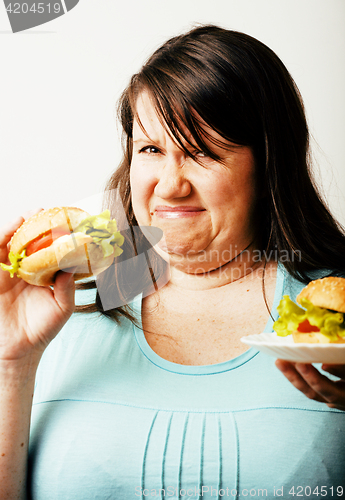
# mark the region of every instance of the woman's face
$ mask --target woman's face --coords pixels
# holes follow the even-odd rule
[[[184,153],[162,125],[147,92],[139,96],[137,103],[137,112],[144,129],[135,120],[133,128],[133,155],[131,165],[131,184],[133,209],[139,225],[153,226],[163,229],[164,237],[157,250],[171,264],[188,273],[201,273],[216,269],[228,262],[253,241],[255,232],[254,221],[254,214],[256,203],[255,165],[251,148],[229,144],[229,150],[209,142],[212,150],[222,158],[223,163],[218,162],[205,155],[195,147],[188,146],[203,164],[198,163]],[[204,129],[214,138],[224,142],[223,138],[205,124]]]

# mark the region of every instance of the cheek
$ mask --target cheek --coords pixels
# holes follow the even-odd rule
[[[218,183],[217,188],[212,191],[210,195],[213,206],[218,206],[219,209],[223,208],[223,211],[226,207],[230,207],[233,209],[237,207],[245,210],[246,208],[251,206],[256,196],[256,191],[252,179],[237,179],[231,178],[229,179],[222,179],[222,182]]]
[[[256,194],[255,179],[253,174],[244,170],[242,174],[239,173],[236,177],[232,176],[218,184],[218,189],[213,192],[212,197],[212,203],[214,207],[217,207],[217,211],[219,222],[222,226],[229,224],[229,227],[239,226],[245,229],[246,224],[252,225],[256,204]]]
[[[149,204],[150,198],[154,188],[154,183],[153,179],[148,178],[148,176],[143,174],[143,170],[135,166],[131,166],[130,177],[131,192],[132,204],[135,216],[139,223],[146,224],[148,223],[149,209]]]

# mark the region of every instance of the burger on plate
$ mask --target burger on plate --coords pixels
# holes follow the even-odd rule
[[[9,264],[1,263],[2,270],[10,272],[11,277],[16,276],[31,284],[41,286],[51,286],[54,282],[56,273],[61,270],[69,271],[73,270],[75,281],[100,273],[111,265],[115,257],[122,253],[123,236],[117,230],[116,220],[110,220],[110,213],[108,209],[99,215],[91,216],[86,212],[76,207],[57,207],[41,211],[24,222],[13,235],[10,243]]]
[[[337,277],[328,277],[312,281],[300,292],[296,299],[300,307],[290,299],[288,295],[284,296],[277,309],[279,316],[278,320],[274,323],[273,328],[279,336],[286,336],[292,334],[294,342],[301,343],[345,343],[345,325],[344,321],[345,305],[345,279]]]

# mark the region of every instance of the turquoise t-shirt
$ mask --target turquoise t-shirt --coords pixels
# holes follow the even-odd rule
[[[338,498],[345,485],[345,413],[308,399],[291,385],[274,365],[274,359],[251,348],[231,361],[205,366],[184,366],[164,360],[152,351],[142,331],[124,319],[120,326],[102,315],[75,314],[48,347],[39,366],[33,407],[29,457],[29,495],[34,500],[130,500],[151,498],[160,499],[203,499],[238,498],[242,496],[272,498]],[[304,285],[292,279],[279,265],[273,311],[273,315],[283,294],[288,293],[293,299]],[[141,296],[134,301],[133,307],[140,319]],[[273,331],[271,318],[264,331]]]

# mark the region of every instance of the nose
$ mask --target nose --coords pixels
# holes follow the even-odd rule
[[[156,185],[154,191],[155,195],[163,199],[183,198],[188,196],[192,189],[190,181],[187,177],[185,162],[185,158],[182,162],[176,158],[168,158],[163,166],[160,170]]]

